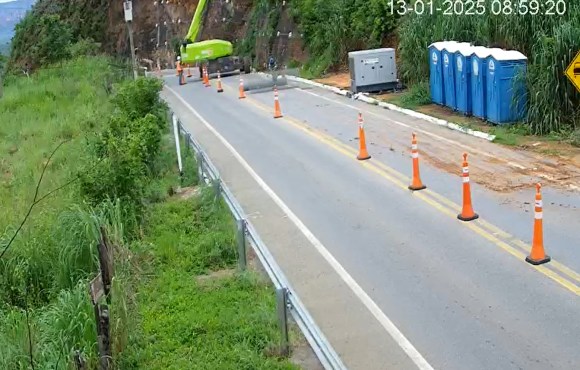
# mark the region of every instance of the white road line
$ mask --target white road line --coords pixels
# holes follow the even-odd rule
[[[497,158],[497,156],[487,152],[479,150],[469,146],[433,133],[405,123],[389,118],[367,110],[370,114],[378,117],[385,120],[407,128],[412,128],[416,131],[420,132],[450,144],[458,146],[473,153],[477,153],[485,156],[489,158]],[[361,108],[333,99],[315,93],[307,90],[299,89],[297,90],[320,98],[334,103],[339,104],[358,111],[361,111]],[[506,161],[508,165],[524,170],[526,169],[526,167],[514,162]]]
[[[420,370],[433,370],[433,368],[387,316],[381,310],[377,305],[316,237],[252,168],[226,139],[210,124],[188,103],[170,87],[166,86],[164,87],[173,93],[180,101],[185,106],[227,147],[234,156],[260,186],[274,201],[305,236],[325,259],[385,329]]]

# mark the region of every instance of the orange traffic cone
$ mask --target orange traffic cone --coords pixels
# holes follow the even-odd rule
[[[479,215],[474,212],[473,209],[471,199],[470,181],[469,176],[469,171],[467,159],[467,153],[464,153],[463,156],[464,160],[462,165],[463,193],[463,206],[461,214],[458,215],[457,218],[463,221],[470,221],[479,218]]]
[[[419,165],[419,155],[417,147],[417,143],[416,134],[412,132],[412,168],[413,172],[411,185],[408,188],[413,191],[424,190],[426,187],[422,182],[420,178]]]
[[[203,82],[205,87],[210,87],[211,85],[210,80],[209,82],[209,77],[207,69],[207,67],[204,67],[204,75]]]
[[[243,99],[246,98],[244,90],[243,79],[244,78],[240,77],[239,90],[239,99]]]
[[[221,80],[221,76],[219,71],[218,70],[217,83],[217,91],[218,93],[222,93],[223,91]]]
[[[534,225],[532,246],[530,255],[525,258],[527,262],[534,265],[538,265],[546,263],[550,261],[551,257],[545,254],[543,243],[543,221],[542,223],[543,216],[541,188],[539,182],[536,186],[535,207]]]
[[[366,160],[371,158],[367,151],[366,144],[365,134],[364,129],[364,124],[362,116],[362,113],[359,112],[358,120],[359,126],[359,140],[360,148],[358,156],[357,154],[357,159],[360,160]]]
[[[277,88],[275,86],[274,89],[274,118],[281,118],[282,116],[279,100]]]
[[[190,70],[190,66],[188,63],[187,68],[187,77],[190,78],[192,77],[191,68]]]

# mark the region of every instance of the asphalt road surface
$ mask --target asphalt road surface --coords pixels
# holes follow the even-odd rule
[[[238,100],[238,80],[235,76],[223,78],[224,94],[217,94],[215,79],[207,89],[197,80],[189,79],[187,85],[178,86],[176,76],[165,77],[170,105],[186,107],[193,119],[201,118],[226,140],[252,169],[324,247],[413,347],[401,352],[409,358],[396,368],[471,369],[580,369],[580,212],[579,192],[544,187],[546,252],[554,258],[550,264],[535,267],[525,262],[532,231],[534,192],[530,187],[512,194],[498,193],[472,182],[473,204],[481,219],[464,224],[456,218],[461,200],[461,155],[477,139],[390,111],[338,96],[317,88],[295,86],[278,91],[284,118],[273,119],[273,91],[246,92],[248,99]],[[409,149],[411,132],[418,130],[421,155],[436,157],[438,148],[457,157],[457,174],[449,173],[431,161],[421,159],[421,177],[429,189],[413,193],[408,190],[411,162]],[[370,161],[357,161],[357,111],[363,111]],[[350,369],[360,368],[356,356],[341,350]],[[370,336],[358,338],[358,356],[364,357],[364,344],[376,340]],[[322,328],[331,343],[338,343],[337,334]],[[390,332],[393,346],[405,346],[399,337]],[[368,324],[384,330],[384,320]],[[471,171],[472,178],[483,174]],[[238,162],[230,156],[230,166]],[[246,80],[260,76],[245,76]],[[370,311],[369,303],[361,299]]]

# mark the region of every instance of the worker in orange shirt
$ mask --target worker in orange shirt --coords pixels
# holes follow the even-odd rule
[[[177,58],[177,72],[179,80],[179,85],[183,85],[185,84],[185,80],[183,74],[183,68],[181,64],[181,60],[179,55]]]

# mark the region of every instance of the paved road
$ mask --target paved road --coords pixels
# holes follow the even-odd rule
[[[546,219],[546,239],[556,264],[536,268],[522,261],[532,225],[531,213],[523,211],[518,202],[533,201],[533,192],[518,194],[510,204],[503,204],[506,196],[493,194],[482,187],[474,186],[474,202],[483,219],[465,225],[454,218],[460,198],[458,177],[422,162],[423,181],[430,187],[425,193],[410,193],[407,189],[410,159],[396,148],[368,145],[373,158],[366,162],[356,161],[356,109],[365,111],[369,141],[374,143],[373,135],[408,136],[417,127],[437,133],[431,126],[406,117],[331,95],[318,89],[288,89],[279,91],[284,119],[272,119],[272,92],[249,93],[246,100],[237,100],[237,79],[224,78],[225,94],[216,94],[214,85],[211,90],[192,80],[186,86],[176,86],[176,78],[167,79],[167,84],[239,152],[241,156],[325,247],[434,369],[580,369],[580,276],[580,241],[577,193],[552,192],[566,206],[557,224]],[[344,352],[345,362],[354,370],[356,354]],[[382,114],[410,127],[380,122]],[[413,361],[400,361],[398,369],[414,368]],[[332,332],[327,332],[330,342],[340,346]],[[358,340],[371,344],[376,338],[369,336]]]

